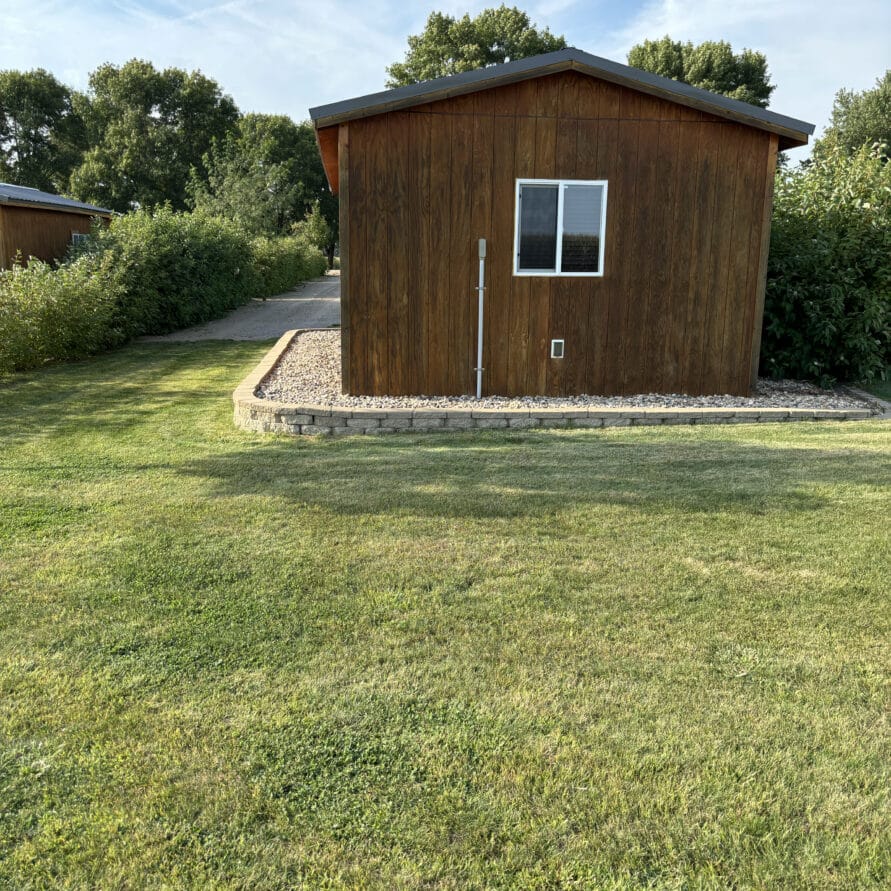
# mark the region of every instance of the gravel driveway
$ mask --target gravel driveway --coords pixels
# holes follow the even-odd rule
[[[331,275],[308,281],[294,289],[264,301],[256,299],[233,311],[224,318],[161,336],[143,337],[143,341],[166,342],[181,342],[211,340],[266,340],[278,338],[286,331],[297,328],[322,328],[340,324],[340,281],[339,276]]]

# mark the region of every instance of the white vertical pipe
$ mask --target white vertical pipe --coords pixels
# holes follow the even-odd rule
[[[476,399],[480,399],[482,389],[483,335],[484,313],[484,283],[486,248],[486,239],[479,239],[479,253],[478,306],[478,332],[477,355],[477,366]]]

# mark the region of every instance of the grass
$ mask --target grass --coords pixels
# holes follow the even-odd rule
[[[0,384],[0,622],[0,886],[11,888],[642,888],[887,887],[891,876],[889,785],[889,425],[877,423],[712,426],[295,441],[244,433],[231,425],[229,391],[261,356],[264,345],[136,345],[98,360],[45,370]]]

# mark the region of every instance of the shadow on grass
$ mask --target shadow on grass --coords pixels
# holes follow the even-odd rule
[[[271,496],[303,504],[314,504],[339,514],[397,513],[437,517],[491,517],[536,516],[597,504],[627,505],[646,510],[741,511],[752,512],[820,510],[833,500],[814,491],[824,485],[870,486],[879,483],[880,461],[868,451],[775,447],[687,433],[653,434],[628,430],[608,438],[591,430],[577,433],[467,434],[427,437],[398,436],[309,443],[276,440],[216,457],[205,457],[184,463],[181,473],[206,479],[217,496]]]

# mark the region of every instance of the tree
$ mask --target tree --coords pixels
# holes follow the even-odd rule
[[[628,62],[631,66],[752,104],[766,109],[775,86],[770,84],[766,58],[762,53],[747,49],[738,54],[733,53],[731,45],[724,41],[707,41],[695,46],[690,42],[674,41],[667,35],[660,40],[647,40],[632,47],[628,55]]]
[[[239,113],[231,98],[223,94],[218,84],[200,73],[171,68],[159,71],[149,62],[134,59],[121,66],[105,64],[90,74],[90,93],[83,110],[90,147],[79,166],[72,173],[70,189],[77,197],[120,211],[169,203],[175,210],[186,206],[186,188],[192,167],[197,167],[215,139],[221,139],[236,123]]]
[[[408,36],[409,49],[404,62],[388,66],[388,87],[395,87],[562,49],[567,45],[563,37],[553,35],[547,28],[540,30],[530,22],[528,14],[515,7],[501,6],[497,8],[487,8],[472,19],[466,14],[460,19],[438,12],[431,12],[422,34]]]
[[[79,162],[83,149],[83,123],[74,106],[74,97],[71,91],[43,68],[25,72],[9,70],[0,72],[0,177],[12,183],[50,191],[61,191],[66,187],[71,170]]]
[[[195,208],[235,221],[245,231],[258,235],[286,234],[318,205],[326,223],[329,235],[324,248],[331,254],[337,235],[337,200],[329,191],[312,127],[309,123],[296,124],[287,116],[248,114],[239,121],[237,127],[221,139],[215,140],[204,156],[201,168],[193,170],[188,188]]]
[[[292,232],[303,236],[309,244],[323,251],[327,251],[329,246],[333,246],[332,230],[321,210],[320,203],[317,199],[312,205],[310,210],[305,216],[303,220],[293,225]],[[329,257],[329,266],[333,265]]]
[[[837,146],[849,155],[854,155],[861,146],[879,144],[879,151],[885,159],[891,157],[891,70],[887,70],[883,77],[877,79],[875,88],[857,93],[843,89],[836,94],[830,122],[823,136],[815,145],[815,155],[825,152],[829,146]]]
[[[306,154],[299,127],[289,117],[252,114],[242,118],[234,129],[218,140],[214,140],[202,160],[202,167],[193,169],[188,189],[194,207],[236,222],[243,230],[256,235],[272,235],[284,233],[306,212],[298,161]]]

